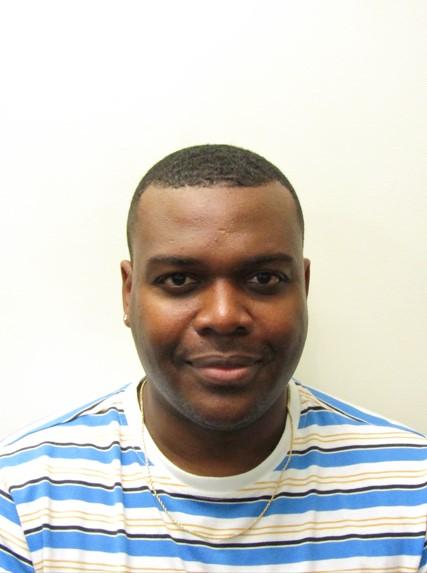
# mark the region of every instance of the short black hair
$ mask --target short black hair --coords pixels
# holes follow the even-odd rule
[[[302,209],[297,195],[292,185],[283,173],[275,166],[263,157],[251,151],[230,145],[222,144],[208,144],[189,147],[179,150],[168,155],[157,163],[147,172],[138,185],[134,193],[129,210],[127,224],[127,238],[130,255],[132,258],[132,248],[131,241],[137,217],[137,208],[140,197],[149,185],[177,188],[186,186],[209,187],[222,184],[232,187],[254,187],[274,181],[280,182],[292,195],[296,205],[298,222],[304,238],[304,221]]]

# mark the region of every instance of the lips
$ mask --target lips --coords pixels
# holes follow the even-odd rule
[[[229,383],[244,382],[252,377],[253,373],[257,368],[262,359],[258,356],[243,354],[212,354],[208,355],[202,355],[190,358],[187,362],[206,381],[220,384]]]

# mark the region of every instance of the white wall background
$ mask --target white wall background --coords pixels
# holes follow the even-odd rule
[[[224,142],[249,147],[277,163],[297,188],[307,217],[306,253],[312,260],[311,331],[298,376],[304,381],[427,432],[425,376],[426,368],[426,256],[427,12],[426,0],[201,1],[13,0],[0,2],[1,83],[0,92],[0,195],[1,284],[0,309],[1,378],[0,431],[2,435],[34,419],[60,411],[140,377],[140,369],[129,331],[123,327],[118,262],[126,257],[125,220],[132,191],[146,170],[165,154],[183,146],[208,142]]]

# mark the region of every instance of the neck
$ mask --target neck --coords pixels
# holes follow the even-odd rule
[[[273,450],[281,438],[286,420],[286,408],[287,388],[273,404],[258,420],[246,427],[235,430],[214,430],[200,426],[177,413],[153,388],[151,384],[147,384],[139,389],[143,394],[143,416],[145,425],[162,453],[173,463],[182,469],[194,474],[216,477],[230,476],[247,472],[263,462]]]

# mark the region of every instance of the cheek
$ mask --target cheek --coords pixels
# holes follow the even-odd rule
[[[190,313],[186,305],[173,303],[160,297],[143,296],[136,300],[133,307],[133,316],[135,319],[135,329],[138,333],[139,342],[146,348],[152,347],[154,352],[159,351],[165,351],[166,347],[174,345],[180,338],[190,322]]]
[[[307,328],[307,316],[305,304],[302,300],[301,304],[285,305],[272,308],[262,314],[262,322],[264,331],[275,347],[279,350],[286,351],[286,346],[297,344],[303,339],[304,340]]]

